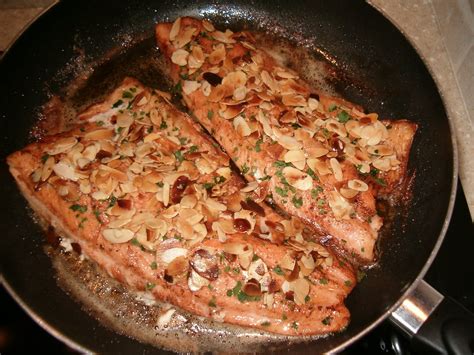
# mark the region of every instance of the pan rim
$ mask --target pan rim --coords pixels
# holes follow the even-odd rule
[[[398,300],[376,319],[359,332],[327,352],[331,353],[336,353],[340,352],[363,337],[379,325],[383,321],[389,317],[413,291],[424,277],[428,271],[438,252],[443,242],[451,220],[455,202],[458,180],[459,161],[457,143],[453,121],[445,97],[440,90],[439,82],[435,75],[433,69],[422,53],[420,49],[394,20],[391,16],[370,1],[366,4],[370,6],[391,23],[415,51],[418,56],[423,62],[435,84],[438,93],[441,99],[448,122],[450,132],[452,148],[452,164],[453,173],[451,179],[451,187],[450,196],[443,224],[437,240],[427,260],[415,279],[407,289],[403,293]],[[43,320],[41,316],[26,303],[15,291],[4,277],[3,273],[0,273],[0,282],[5,288],[10,295],[31,318],[42,328],[57,339],[61,341],[73,349],[82,353],[93,353],[95,352],[81,345],[70,337],[65,335],[50,323]],[[28,22],[18,34],[11,41],[0,58],[0,64],[17,41],[34,23],[55,7],[62,2],[55,0],[56,1],[44,9]]]

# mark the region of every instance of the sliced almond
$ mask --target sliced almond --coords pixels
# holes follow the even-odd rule
[[[182,87],[183,92],[185,95],[189,95],[197,90],[201,87],[201,84],[199,82],[195,81],[193,81],[185,80]]]
[[[184,248],[182,248],[176,247],[178,248],[173,248],[167,249],[161,253],[160,258],[165,264],[169,264],[170,263],[175,259],[179,257],[186,257],[188,254],[188,250]]]
[[[181,17],[180,17],[176,19],[173,24],[170,31],[169,36],[170,41],[174,41],[176,38],[180,30],[181,26]]]
[[[48,154],[50,155],[54,155],[66,152],[72,148],[73,146],[77,144],[78,140],[74,137],[70,137],[66,138],[63,138],[58,140],[50,150],[48,150]]]
[[[107,129],[99,129],[92,131],[88,132],[84,135],[84,139],[89,140],[102,140],[111,139],[114,135],[115,134],[113,130]]]
[[[233,32],[228,29],[225,32],[217,31],[212,32],[211,35],[214,39],[220,42],[228,44],[232,44],[236,42],[232,37],[233,33]]]
[[[368,190],[368,185],[364,182],[358,179],[353,179],[348,181],[348,186],[349,188],[354,190],[363,192]]]
[[[172,53],[171,60],[174,64],[176,64],[180,66],[186,66],[188,62],[188,60],[189,52],[183,49],[179,49]]]
[[[120,243],[124,243],[129,241],[134,237],[134,233],[130,230],[121,228],[116,228],[118,229],[105,229],[102,231],[102,235],[103,235],[105,239],[112,243],[116,244]]]
[[[64,179],[75,181],[76,181],[80,178],[79,177],[76,173],[74,168],[70,163],[63,161],[59,161],[59,162],[55,164],[52,168],[55,173],[55,174]]]
[[[329,205],[333,212],[336,219],[349,218],[350,214],[352,213],[353,209],[350,203],[345,199],[336,191],[331,191],[333,192],[330,192],[328,201]]]
[[[310,285],[308,281],[304,278],[299,278],[289,283],[291,284],[291,288],[294,293],[294,300],[296,304],[301,305],[305,304],[306,302],[306,297],[309,293],[310,289]]]
[[[257,181],[254,181],[249,183],[239,191],[246,193],[251,192],[257,189],[259,185]]]
[[[239,115],[234,118],[233,123],[234,128],[241,137],[245,137],[250,135],[252,132],[249,126],[246,121],[243,117]]]
[[[312,178],[307,174],[295,168],[291,167],[285,167],[282,171],[283,175],[291,186],[303,191],[311,189],[313,185]]]
[[[354,198],[359,192],[359,191],[349,188],[341,188],[339,191],[341,195],[345,198],[350,199]]]
[[[215,29],[212,23],[206,20],[203,20],[202,23],[203,26],[206,31],[211,32],[215,31]]]
[[[170,185],[168,182],[164,182],[163,184],[162,195],[162,200],[165,207],[167,207],[169,203],[170,195]]]
[[[342,181],[343,179],[343,174],[342,169],[338,160],[334,158],[331,158],[329,161],[331,168],[333,172],[334,176],[337,181]]]

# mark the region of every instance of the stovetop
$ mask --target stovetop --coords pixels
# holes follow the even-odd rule
[[[474,263],[465,261],[472,259],[472,252],[474,248],[474,227],[471,219],[462,187],[459,183],[452,219],[443,244],[425,279],[442,294],[451,296],[467,308],[474,312],[474,283],[465,280],[474,280]],[[15,302],[7,293],[4,288],[0,285],[0,354],[19,353],[26,353],[34,349],[50,354],[67,354],[75,352],[46,332],[31,319]],[[376,354],[415,354],[410,348],[410,342],[390,323],[386,321],[366,336],[342,353],[348,355],[365,353]]]

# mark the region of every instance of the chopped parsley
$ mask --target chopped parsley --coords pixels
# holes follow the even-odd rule
[[[303,203],[302,197],[297,198],[296,196],[293,196],[292,201],[295,207],[298,208],[302,207]]]
[[[179,137],[179,140],[181,145],[185,145],[186,144],[188,139],[185,137]]]
[[[329,316],[327,317],[322,320],[322,324],[326,325],[326,326],[331,324],[332,319],[333,318]]]
[[[226,267],[225,265],[224,271],[226,272],[230,272],[231,268],[228,264]]]
[[[364,271],[358,270],[357,273],[357,281],[360,282],[366,277],[366,273]]]
[[[96,121],[96,125],[99,126],[99,127],[104,125],[104,122],[102,121]]]
[[[116,101],[112,106],[112,108],[116,108],[123,104],[123,100],[120,99]]]
[[[145,286],[146,290],[152,290],[156,285],[154,283],[148,282],[147,282]]]
[[[202,186],[207,190],[212,189],[215,185],[214,183],[206,182],[208,183],[203,183]]]
[[[176,158],[180,163],[184,161],[185,160],[183,155],[182,152],[178,150],[179,151],[176,151],[173,153]]]
[[[298,329],[298,323],[297,322],[293,322],[291,325],[292,328],[296,330]]]
[[[166,129],[168,127],[166,121],[162,121],[159,128],[162,130]]]
[[[317,199],[320,193],[324,191],[323,190],[322,187],[318,186],[317,187],[311,190],[311,195],[313,199]]]
[[[263,139],[259,138],[256,142],[255,149],[256,152],[260,152],[261,150],[261,144],[263,143]]]
[[[284,274],[284,273],[280,266],[278,265],[276,265],[273,269],[274,272],[279,275],[283,276]]]
[[[320,181],[319,180],[319,179],[315,173],[312,169],[308,167],[307,171],[305,172],[314,180]]]
[[[156,270],[157,269],[157,265],[156,261],[154,261],[150,264],[150,268],[153,270]]]
[[[346,123],[351,117],[347,112],[343,110],[337,116],[339,122],[342,123]]]
[[[101,213],[98,209],[94,209],[93,212],[94,215],[97,220],[100,224],[103,224],[103,222],[100,217]]]
[[[281,319],[283,320],[287,320],[288,318],[286,314],[284,313],[283,312]]]
[[[212,110],[208,110],[207,116],[208,120],[209,120],[211,121],[214,115],[214,112]]]
[[[272,324],[268,321],[265,321],[261,323],[261,326],[263,326],[267,327],[271,325]]]
[[[335,111],[337,109],[337,105],[333,103],[334,104],[332,104],[328,107],[328,111],[331,112]]]
[[[215,179],[214,180],[215,184],[217,184],[224,183],[226,180],[227,179],[223,176],[217,176],[213,178]]]
[[[277,186],[276,188],[275,186],[275,190],[277,193],[278,194],[283,197],[287,197],[288,195],[287,191],[283,189],[282,188]]]
[[[136,238],[132,238],[130,241],[132,245],[137,246],[141,246],[141,244]]]
[[[85,205],[74,204],[70,206],[70,209],[75,212],[84,213],[87,211],[87,206]]]
[[[242,164],[241,171],[242,169],[242,174],[246,174],[250,169],[245,163],[243,166]]]
[[[196,152],[198,149],[199,148],[195,145],[193,145],[189,148],[189,152],[192,153]]]
[[[261,297],[259,296],[251,296],[245,293],[242,289],[242,285],[241,281],[238,281],[234,287],[234,288],[227,290],[226,294],[230,297],[235,296],[236,296],[239,301],[243,303],[243,302],[250,301],[260,301]]]
[[[311,299],[309,295],[306,295],[304,300],[305,302],[306,303],[310,301]]]
[[[134,97],[135,96],[131,93],[133,92],[128,91],[124,91],[122,94],[122,98],[126,99],[130,99]]]
[[[344,283],[345,286],[350,287],[352,284],[353,283],[349,280],[345,280]]]
[[[328,282],[328,279],[324,278],[320,278],[319,281],[320,284],[324,285],[328,284],[329,280]]]
[[[279,160],[278,160],[274,162],[274,166],[278,168],[281,168],[293,165],[291,163],[287,163],[283,161]]]
[[[216,303],[216,299],[214,295],[208,303],[208,306],[211,307],[215,308],[217,307]]]
[[[116,204],[117,200],[117,198],[116,197],[112,195],[109,199],[109,204],[108,206],[109,208],[112,207]]]
[[[157,184],[156,185],[159,187],[163,187],[164,185],[164,183],[160,181],[155,183]]]
[[[50,155],[46,153],[41,157],[41,161],[44,165],[48,159],[49,159]]]

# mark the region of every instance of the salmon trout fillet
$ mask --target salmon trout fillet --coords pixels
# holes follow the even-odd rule
[[[201,125],[207,129],[233,160],[247,180],[258,183],[258,194],[290,214],[299,217],[314,228],[324,241],[360,263],[369,264],[374,261],[374,246],[383,222],[376,210],[376,198],[389,195],[405,181],[408,156],[417,125],[406,120],[380,121],[376,113],[366,114],[362,108],[345,100],[313,90],[294,71],[282,66],[265,50],[259,49],[251,32],[218,31],[209,21],[190,18],[179,18],[173,23],[161,23],[156,26],[156,36],[159,47],[169,62],[169,73],[184,101]]]
[[[171,105],[168,94],[146,88],[134,79],[128,78],[102,102],[94,105],[79,115],[77,124],[71,131],[47,137],[12,154],[7,159],[11,172],[24,195],[38,215],[52,226],[58,234],[69,238],[80,245],[82,251],[113,277],[133,290],[150,292],[155,298],[197,315],[228,323],[286,335],[320,335],[343,330],[348,325],[350,314],[343,302],[356,283],[353,268],[319,243],[297,218],[283,218],[267,206],[258,203],[257,184],[247,184],[229,168],[229,159],[203,131],[201,127]]]

